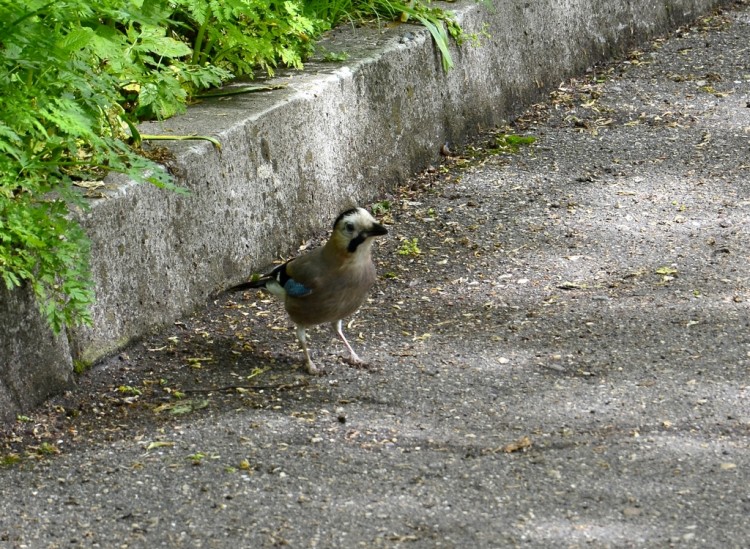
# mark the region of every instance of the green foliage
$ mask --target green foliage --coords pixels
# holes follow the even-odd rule
[[[7,453],[9,454],[0,455],[0,468],[9,468],[21,462],[21,456],[15,453]]]
[[[357,5],[366,4],[371,4],[369,1],[365,2],[354,0],[308,0],[304,2],[304,12],[306,16],[314,19],[328,22],[330,27],[334,27],[347,20],[351,20],[356,18],[358,12]],[[368,12],[373,13],[372,8]]]
[[[536,138],[532,136],[523,136],[512,134],[501,134],[494,137],[494,146],[489,150],[494,153],[517,153],[521,146],[529,146],[536,142]]]
[[[59,448],[55,445],[51,443],[45,441],[36,447],[31,447],[31,449],[35,450],[38,456],[50,456],[60,454]]]
[[[380,20],[407,22],[411,18],[428,29],[440,52],[443,69],[447,71],[454,66],[449,49],[449,39],[452,38],[459,44],[467,39],[461,28],[456,22],[451,13],[436,7],[432,7],[430,1],[406,0],[306,0],[305,5],[305,13],[312,17],[317,17],[330,21],[334,26],[347,19],[363,21],[374,17]],[[470,37],[475,41],[475,37]]]
[[[322,21],[303,15],[302,1],[269,2],[265,0],[224,0],[220,1],[192,0],[175,0],[173,18],[191,28],[180,27],[180,31],[192,47],[192,61],[196,66],[209,62],[238,76],[253,76],[257,69],[263,70],[270,76],[279,65],[302,69],[303,59],[313,51],[312,39],[330,27]]]
[[[408,5],[401,2],[393,2],[389,0],[377,0],[385,12],[392,15],[400,11],[400,20],[405,22],[410,18],[414,18],[422,25],[427,28],[440,52],[443,69],[447,72],[453,67],[452,57],[449,50],[449,35],[459,40],[461,33],[461,29],[455,22],[450,14],[438,8],[430,8],[425,4],[411,1]],[[444,26],[444,22],[449,23]]]
[[[119,393],[131,396],[138,396],[142,395],[142,391],[138,388],[127,385],[122,385],[117,388],[117,390]]]
[[[323,57],[323,62],[336,63],[343,62],[347,60],[349,56],[347,52],[335,52],[325,51]]]
[[[71,184],[84,177],[97,179],[108,171],[120,171],[139,181],[149,181],[168,188],[171,184],[165,171],[136,153],[124,143],[123,110],[118,82],[97,60],[97,29],[87,23],[94,14],[83,2],[44,3],[38,0],[19,2],[0,0],[0,208],[0,275],[8,288],[30,284],[46,317],[57,333],[65,324],[90,322],[89,307],[94,298],[88,265],[89,243],[83,231],[70,215],[71,209],[86,208],[86,203]],[[115,0],[100,5],[105,14]],[[117,12],[124,18],[131,14]]]
[[[200,452],[196,452],[196,453],[186,456],[186,459],[190,460],[192,464],[196,466],[201,465],[203,461],[206,457],[206,455]]]
[[[388,200],[384,200],[373,204],[371,208],[374,215],[378,216],[383,215],[391,211],[391,202]]]
[[[81,374],[87,370],[87,369],[92,365],[84,361],[76,359],[74,359],[73,362],[73,371],[77,374]]]
[[[410,240],[405,238],[401,243],[401,245],[397,251],[398,255],[409,256],[417,256],[421,254],[421,250],[418,246],[418,238],[413,238]]]
[[[193,50],[177,30],[190,29],[187,25],[173,28],[176,23],[173,19],[177,14],[171,4],[163,1],[148,2],[141,9],[137,8],[138,2],[128,2],[124,0],[108,0],[113,5],[101,4],[89,18],[79,22],[80,26],[75,32],[90,39],[83,47],[101,72],[110,77],[119,95],[118,102],[131,120],[141,120],[153,118],[167,118],[184,111],[186,104],[193,95],[203,89],[218,86],[232,77],[232,73],[224,68],[208,64],[197,65],[193,60]]]

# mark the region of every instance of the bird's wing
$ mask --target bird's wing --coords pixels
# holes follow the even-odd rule
[[[304,297],[309,295],[313,293],[313,290],[305,285],[290,277],[286,281],[282,286],[284,289],[287,295],[294,297]]]
[[[289,296],[297,298],[306,297],[322,290],[331,271],[329,262],[324,255],[322,247],[277,266],[269,272],[259,277],[255,276],[252,280],[231,288],[229,291],[239,291],[254,288],[263,288],[280,297]]]
[[[277,279],[291,297],[305,297],[314,293],[321,289],[322,282],[325,278],[326,266],[319,248],[312,252],[294,259],[284,265]]]

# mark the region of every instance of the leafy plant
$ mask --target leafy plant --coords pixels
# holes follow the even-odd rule
[[[117,390],[119,393],[131,396],[139,396],[143,393],[141,390],[135,387],[127,385],[122,385],[117,388]]]
[[[0,467],[7,468],[11,467],[17,464],[21,461],[21,456],[16,453],[7,453],[9,454],[0,455]]]
[[[326,51],[323,56],[323,61],[333,63],[346,61],[350,55],[345,52],[334,52]]]
[[[49,456],[56,455],[61,453],[58,447],[51,443],[47,442],[43,442],[38,446],[34,447],[30,447],[30,449],[34,450],[38,456]]]
[[[183,111],[189,98],[200,90],[220,85],[231,78],[232,74],[229,70],[210,64],[196,64],[193,60],[193,51],[174,27],[174,7],[164,1],[155,1],[140,9],[137,2],[128,2],[124,0],[109,0],[80,20],[74,32],[88,42],[81,44],[102,73],[111,77],[120,96],[119,103],[130,116],[127,121],[155,118],[167,118]]]
[[[92,61],[93,32],[81,23],[92,12],[81,2],[44,3],[38,0],[23,2],[0,2],[0,167],[0,275],[8,289],[28,282],[38,298],[41,309],[56,332],[66,324],[91,322],[88,307],[94,298],[88,265],[89,243],[81,228],[70,216],[70,209],[86,208],[86,204],[71,183],[83,176],[96,178],[111,170],[126,173],[134,179],[169,187],[169,179],[164,171],[129,148],[122,140],[121,113],[117,88],[111,77]]]
[[[210,2],[206,0],[175,0],[173,18],[184,24],[179,28],[192,47],[192,62],[194,66],[201,66],[207,62],[240,76],[254,76],[256,69],[261,69],[271,76],[278,65],[302,69],[303,59],[313,51],[312,39],[329,26],[320,20],[304,16],[301,1],[269,2],[265,0],[225,0],[221,2]]]
[[[192,464],[192,465],[197,466],[201,465],[203,461],[206,457],[206,455],[200,452],[197,452],[190,455],[186,456],[186,459],[190,460]]]
[[[461,29],[447,12],[436,8],[430,8],[424,4],[412,2],[408,4],[386,0],[378,0],[385,10],[390,13],[397,10],[401,11],[400,21],[406,22],[409,17],[416,19],[422,25],[427,28],[440,52],[443,70],[447,72],[454,64],[449,49],[449,35],[458,38],[461,34]]]
[[[369,4],[371,3],[354,0],[306,0],[304,3],[304,12],[306,16],[319,20],[328,22],[330,27],[334,27],[347,20],[355,20],[357,11],[356,5]]]
[[[496,153],[517,153],[522,146],[529,146],[536,142],[536,138],[532,136],[523,136],[512,134],[501,134],[495,136],[494,145],[491,150]]]
[[[391,201],[385,200],[373,204],[371,208],[373,214],[377,216],[385,214],[391,210]]]
[[[418,246],[418,238],[413,238],[410,240],[405,238],[402,242],[401,245],[397,251],[398,255],[409,256],[417,256],[421,254],[421,250]]]
[[[443,69],[447,71],[454,66],[449,47],[451,37],[460,45],[467,37],[451,13],[439,8],[431,6],[429,0],[422,1],[414,0],[306,0],[305,5],[305,13],[329,21],[334,26],[345,20],[356,21],[364,21],[374,18],[379,20],[407,22],[411,19],[427,28],[440,52]],[[470,39],[474,42],[478,41],[478,37],[471,35]]]

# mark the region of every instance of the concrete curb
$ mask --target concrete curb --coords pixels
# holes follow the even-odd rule
[[[0,294],[0,308],[8,311],[0,319],[0,333],[9,334],[14,344],[1,344],[0,403],[5,419],[69,384],[71,356],[90,364],[150,331],[171,322],[204,303],[211,294],[241,280],[276,258],[293,252],[301,239],[324,228],[341,208],[371,200],[437,158],[440,145],[446,141],[461,142],[479,130],[495,126],[573,73],[688,21],[725,0],[572,0],[567,2],[503,0],[489,6],[466,1],[452,4],[465,31],[486,34],[479,47],[452,48],[456,68],[446,75],[426,29],[406,24],[385,30],[341,28],[323,42],[328,51],[346,51],[350,58],[343,66],[311,62],[304,73],[284,74],[273,81],[288,85],[284,90],[206,101],[173,120],[145,125],[142,133],[212,135],[222,143],[221,153],[206,142],[177,142],[167,145],[174,157],[169,167],[191,195],[182,196],[112,177],[104,198],[96,199],[81,219],[92,241],[92,265],[97,295],[92,327],[71,330],[68,344],[42,333],[29,296]],[[29,371],[50,370],[43,390],[20,391],[18,373]],[[37,327],[33,331],[16,330],[20,318],[13,311],[22,311],[23,323]],[[45,348],[42,358],[22,351]]]
[[[72,360],[67,338],[63,335],[56,337],[51,334],[48,325],[40,315],[32,293],[25,287],[9,292],[4,285],[0,284],[0,364],[0,421],[11,420],[19,413],[42,401],[51,395],[59,392],[70,384],[73,378]]]

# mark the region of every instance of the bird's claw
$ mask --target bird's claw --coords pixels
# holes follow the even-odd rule
[[[327,373],[322,369],[318,368],[314,363],[310,362],[309,361],[306,365],[306,370],[309,375],[319,376],[324,375]]]
[[[376,368],[367,362],[364,361],[357,356],[351,357],[343,358],[343,361],[353,368],[361,369],[366,370],[372,370]]]

